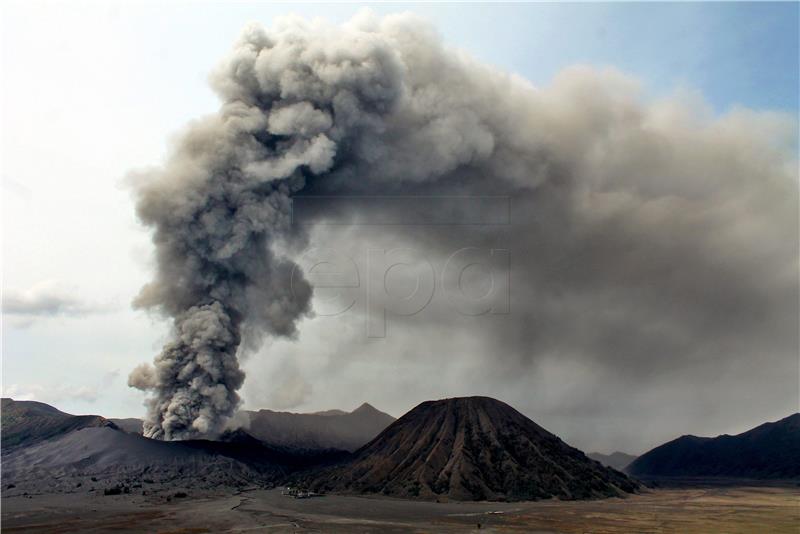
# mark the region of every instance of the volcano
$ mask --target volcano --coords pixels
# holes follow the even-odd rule
[[[109,419],[95,415],[72,415],[40,402],[2,398],[2,455],[0,463],[4,482],[10,482],[17,492],[70,492],[80,485],[107,487],[130,487],[147,479],[149,491],[180,486],[199,490],[259,484],[269,485],[283,480],[289,473],[321,465],[329,465],[350,455],[345,451],[326,449],[308,450],[270,445],[259,440],[241,429],[224,433],[215,440],[161,441],[147,438],[126,430]]]
[[[79,429],[101,427],[118,428],[115,424],[106,418],[96,415],[74,415],[63,412],[49,405],[34,401],[16,401],[10,398],[2,398],[0,406],[2,413],[2,448],[4,452],[18,448],[28,446],[60,436]]]
[[[557,497],[564,499],[581,499],[620,496],[636,491],[640,485],[622,473],[601,465],[503,402],[488,397],[468,397],[423,402],[396,421],[370,442],[356,451],[350,461],[303,480],[313,490],[353,493],[375,493],[406,498],[468,500],[524,500]]]

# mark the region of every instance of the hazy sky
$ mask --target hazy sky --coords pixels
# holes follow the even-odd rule
[[[206,79],[249,20],[269,26],[274,17],[291,12],[341,22],[349,19],[362,5],[282,5],[203,3],[189,4],[4,2],[2,8],[3,337],[3,395],[47,401],[68,412],[140,417],[143,395],[125,385],[128,371],[160,350],[168,330],[167,321],[131,309],[130,302],[153,273],[149,234],[137,223],[126,176],[130,171],[162,163],[170,138],[191,120],[216,110],[218,102]],[[481,355],[505,346],[484,333],[482,323],[443,326],[407,318],[383,339],[366,339],[362,313],[302,320],[298,341],[271,341],[243,364],[248,376],[243,392],[246,407],[302,411],[335,408],[351,409],[366,401],[397,416],[425,399],[482,393],[504,399],[571,443],[584,449],[623,450],[636,453],[678,435],[734,433],[798,409],[798,372],[795,337],[781,340],[776,353],[716,366],[714,372],[677,357],[687,373],[658,364],[620,378],[582,360],[547,358],[524,373],[507,371]],[[680,92],[707,101],[710,115],[722,115],[737,107],[788,113],[797,129],[798,88],[798,4],[615,4],[414,5],[384,4],[371,7],[380,14],[410,10],[432,21],[445,43],[543,86],[564,68],[576,64],[612,66],[638,79],[649,100]],[[519,319],[512,313],[489,321]]]

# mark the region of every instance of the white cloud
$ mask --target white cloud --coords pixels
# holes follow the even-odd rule
[[[50,316],[79,316],[100,311],[102,307],[85,302],[68,290],[52,280],[44,280],[25,290],[13,290],[4,291],[2,302],[2,309],[4,314],[17,316],[29,319],[33,317]]]

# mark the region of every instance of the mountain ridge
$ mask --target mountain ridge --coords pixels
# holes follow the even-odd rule
[[[328,449],[332,448],[353,451],[362,446],[395,421],[393,417],[377,409],[369,403],[364,402],[352,411],[339,413],[335,410],[313,413],[304,413],[282,412],[264,409],[256,411],[245,411],[249,418],[248,431],[257,438],[274,445],[298,447],[306,449]]]
[[[2,413],[0,420],[0,427],[2,431],[2,438],[0,445],[3,451],[29,446],[82,428],[105,427],[118,428],[115,423],[99,415],[72,415],[42,402],[26,400],[17,401],[10,398],[1,398],[0,403],[0,409]]]
[[[243,410],[239,413],[246,415],[247,422],[245,426],[250,433],[262,441],[277,446],[324,450],[329,449],[338,449],[352,451],[363,445],[396,419],[392,416],[379,410],[366,401],[350,412],[338,409],[333,409],[307,413],[277,411],[269,409]],[[137,418],[110,418],[109,420],[124,431],[136,434],[142,434],[142,420]]]
[[[800,478],[800,413],[795,413],[777,421],[768,422],[736,435],[723,434],[715,437],[703,437],[687,434],[656,447],[639,457],[627,467],[627,472],[637,477],[709,477],[793,479]]]

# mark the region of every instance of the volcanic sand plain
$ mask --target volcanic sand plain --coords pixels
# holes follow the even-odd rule
[[[2,501],[2,531],[7,532],[136,532],[183,533],[262,531],[267,532],[509,532],[608,533],[721,532],[736,533],[755,532],[800,533],[800,486],[743,486],[652,489],[624,499],[616,498],[590,501],[482,502],[426,502],[377,497],[335,495],[298,499],[282,495],[280,489],[251,489],[198,493],[156,489],[148,494],[103,495],[103,491],[3,496]]]

